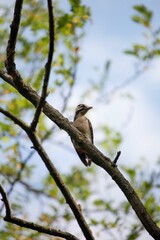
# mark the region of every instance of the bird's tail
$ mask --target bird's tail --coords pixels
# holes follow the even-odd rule
[[[92,161],[90,161],[92,160],[88,158],[85,153],[80,151],[76,149],[76,151],[79,157],[83,163],[86,167],[90,166]]]

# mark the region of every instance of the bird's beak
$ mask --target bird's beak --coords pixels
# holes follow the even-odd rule
[[[89,110],[93,108],[94,107],[88,106],[87,105],[87,110]]]

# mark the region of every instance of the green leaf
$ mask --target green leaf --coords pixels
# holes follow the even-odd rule
[[[91,224],[95,226],[96,226],[100,223],[98,221],[92,218],[90,220],[90,224]]]
[[[137,5],[133,7],[139,14],[140,15],[136,15],[132,16],[132,20],[145,26],[146,27],[150,27],[151,25],[152,15],[153,15],[152,11],[151,11],[143,5]]]
[[[149,10],[146,6],[142,5],[138,5],[134,6],[134,9],[142,15],[147,19],[149,20],[147,21],[150,21],[152,17],[153,14],[151,10]]]
[[[137,169],[124,167],[125,172],[128,174],[132,182],[133,180],[134,182],[136,175],[136,170]]]
[[[94,200],[93,204],[97,206],[104,206],[105,205],[105,201],[101,199],[98,199]]]

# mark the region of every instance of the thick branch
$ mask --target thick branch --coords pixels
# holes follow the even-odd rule
[[[34,149],[37,151],[44,163],[50,173],[50,174],[55,181],[60,190],[65,198],[71,209],[86,239],[94,240],[94,238],[91,231],[88,226],[79,207],[76,203],[70,192],[65,185],[58,172],[49,158],[47,154],[41,145],[35,133],[31,130],[29,126],[28,126],[22,121],[16,117],[12,114],[5,110],[0,107],[0,112],[2,113],[13,121],[23,129],[27,134],[33,144]]]
[[[50,73],[51,69],[52,61],[54,50],[54,28],[55,30],[54,21],[53,8],[52,4],[52,0],[48,0],[48,6],[49,24],[49,47],[48,58],[47,62],[45,66],[45,73],[43,83],[42,91],[40,99],[37,106],[34,118],[31,124],[32,131],[35,131],[36,127],[38,123],[41,112],[45,102],[45,100],[47,96],[47,91],[49,80]]]
[[[11,86],[15,87],[15,85],[13,81],[13,79],[9,74],[8,76],[7,72],[1,69],[0,70],[0,78],[1,78],[11,85]]]
[[[15,48],[18,34],[18,32],[20,24],[21,14],[23,2],[23,0],[16,0],[14,11],[13,21],[12,21],[10,34],[6,51],[7,59],[6,57],[5,65],[8,72],[11,76],[15,76],[17,75],[16,68],[14,61]]]
[[[69,119],[64,118],[59,112],[46,102],[42,111],[57,125],[62,129],[68,133],[75,141],[76,142],[82,146],[87,153],[89,157],[91,157],[93,162],[103,168],[112,178],[117,184],[123,192],[130,203],[132,207],[136,213],[138,217],[146,229],[150,234],[153,238],[159,240],[160,238],[160,230],[151,217],[148,213],[138,197],[136,193],[129,183],[124,177],[118,169],[113,166],[112,167],[112,163],[110,159],[105,157],[98,149],[85,139],[83,139],[81,135],[78,131],[78,130],[73,127],[68,120]],[[16,88],[20,93],[34,105],[35,105],[35,107],[39,100],[39,96],[38,95],[30,86],[25,84],[21,81],[20,81]]]
[[[54,236],[61,237],[67,240],[78,240],[78,238],[71,234],[67,232],[63,232],[63,231],[52,228],[47,228],[34,223],[23,220],[19,218],[13,217],[11,214],[11,212],[9,204],[6,193],[5,192],[1,185],[0,186],[0,192],[2,196],[2,200],[4,203],[6,210],[6,216],[4,218],[5,221],[15,224],[19,226],[31,229],[42,233],[46,233],[46,234]]]

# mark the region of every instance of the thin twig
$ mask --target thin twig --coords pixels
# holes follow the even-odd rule
[[[73,68],[71,75],[72,81],[73,81],[71,85],[70,84],[68,92],[64,97],[63,95],[63,100],[64,104],[63,104],[61,112],[63,113],[65,110],[67,106],[67,104],[72,94],[74,86],[75,86],[77,73],[77,69],[79,54],[79,49],[75,50],[75,47],[74,50],[74,56],[75,60]],[[77,42],[77,38],[75,35],[75,39],[74,43],[76,47]]]
[[[28,182],[25,182],[21,180],[19,180],[19,183],[23,186],[29,191],[37,195],[43,195],[49,198],[53,199],[53,196],[49,195],[50,194],[45,193],[44,189],[39,189],[35,188],[31,185],[28,184]]]
[[[52,0],[48,0],[48,6],[49,24],[49,45],[48,58],[47,62],[45,66],[45,71],[43,83],[42,91],[40,99],[38,103],[34,117],[32,121],[31,126],[32,131],[35,131],[37,125],[39,120],[40,115],[42,111],[47,96],[47,92],[49,80],[51,69],[53,56],[54,50],[54,37],[55,33],[54,30],[55,28],[53,11]]]
[[[1,199],[4,203],[6,210],[6,217],[11,218],[11,211],[10,206],[8,201],[7,196],[4,190],[0,184],[0,192],[2,196],[2,199]]]
[[[78,240],[78,238],[71,234],[70,233],[59,230],[52,228],[47,228],[40,225],[36,224],[32,222],[26,221],[22,219],[18,218],[12,216],[11,211],[11,210],[7,196],[2,186],[0,184],[0,192],[2,196],[2,200],[4,203],[6,210],[6,216],[4,218],[5,221],[15,224],[19,226],[27,228],[38,231],[38,232],[45,233],[49,235],[60,237],[62,237],[68,240]]]
[[[122,82],[117,85],[118,86],[113,87],[110,91],[106,91],[105,93],[101,94],[101,96],[96,99],[95,102],[95,103],[99,103],[103,101],[108,102],[109,102],[111,97],[121,89],[127,86],[139,78],[145,71],[148,67],[150,65],[146,64],[143,66],[138,68],[133,75],[127,78]]]
[[[10,182],[10,186],[7,192],[7,196],[9,196],[13,190],[16,183],[20,181],[22,173],[25,168],[27,163],[28,163],[29,160],[35,152],[33,149],[24,160],[22,163],[20,168],[17,174],[12,182]],[[4,207],[4,203],[0,208],[0,213],[1,213]]]
[[[113,166],[116,167],[117,167],[117,162],[121,154],[121,151],[118,151],[116,156],[112,163]]]

